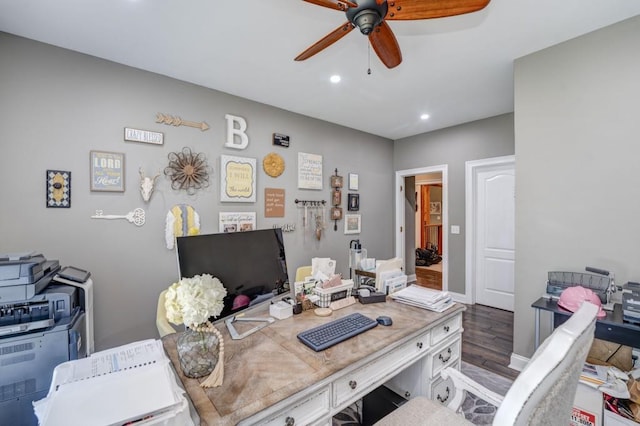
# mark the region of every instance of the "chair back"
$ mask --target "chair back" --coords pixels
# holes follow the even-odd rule
[[[304,281],[306,277],[311,275],[312,273],[312,266],[302,266],[297,268],[296,272],[295,281],[296,282]]]
[[[534,354],[530,361],[514,382],[505,396],[496,413],[493,424],[502,426],[523,425],[570,425],[570,418],[580,375],[594,337],[596,317],[599,308],[588,302],[584,302],[580,308],[564,323],[556,329],[543,343]]]
[[[167,319],[166,315],[165,300],[165,295],[168,290],[163,290],[160,294],[158,298],[157,310],[156,315],[156,324],[160,337],[176,332]]]

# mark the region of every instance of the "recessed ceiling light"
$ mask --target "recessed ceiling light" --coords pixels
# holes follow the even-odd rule
[[[335,84],[335,83],[339,83],[341,81],[341,77],[338,75],[333,75],[330,77],[330,81]]]
[[[429,114],[423,114],[419,117],[423,120],[427,120],[429,118]]]

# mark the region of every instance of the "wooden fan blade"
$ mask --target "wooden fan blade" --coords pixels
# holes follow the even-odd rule
[[[351,1],[347,0],[304,0],[304,1],[315,4],[321,6],[337,10],[345,11],[349,8],[353,8],[357,7],[357,4]]]
[[[423,0],[388,0],[388,11],[385,20],[415,20],[436,18],[459,15],[474,12],[482,9],[487,6],[490,0],[431,0],[427,1]]]
[[[380,25],[373,30],[369,35],[369,40],[374,50],[383,63],[389,68],[393,68],[400,64],[402,60],[402,57],[399,45],[396,38],[388,24],[383,21]]]
[[[342,25],[308,48],[294,59],[297,61],[301,61],[305,60],[318,53],[324,49],[331,45],[352,31],[354,26],[348,21]]]

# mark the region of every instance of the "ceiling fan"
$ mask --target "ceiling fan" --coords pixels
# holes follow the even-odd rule
[[[296,57],[295,61],[303,61],[318,53],[343,37],[356,27],[360,29],[361,33],[368,36],[371,45],[378,56],[388,68],[393,68],[400,64],[402,60],[400,48],[394,35],[386,20],[418,20],[454,16],[482,10],[491,0],[303,0],[310,3],[344,12],[347,18],[346,22],[308,48]]]

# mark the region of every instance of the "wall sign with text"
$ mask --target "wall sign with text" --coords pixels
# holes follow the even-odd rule
[[[221,177],[220,202],[256,202],[256,158],[250,158],[221,155],[221,168],[220,166]]]
[[[298,189],[305,189],[322,190],[323,186],[322,177],[322,155],[304,153],[300,152],[298,155]]]
[[[100,191],[125,192],[124,171],[125,154],[123,153],[96,151],[90,151],[90,191]]]

